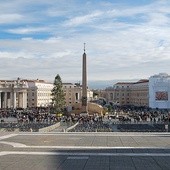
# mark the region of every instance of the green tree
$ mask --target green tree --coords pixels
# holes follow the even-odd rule
[[[61,78],[59,74],[56,75],[58,76],[56,76],[53,84],[54,86],[51,92],[53,93],[51,93],[52,97],[52,101],[53,109],[55,110],[52,110],[56,113],[60,113],[64,111],[63,110],[65,105],[65,96],[64,92],[62,88],[62,82]]]

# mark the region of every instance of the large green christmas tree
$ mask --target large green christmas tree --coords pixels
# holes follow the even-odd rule
[[[64,111],[63,110],[65,105],[65,96],[64,92],[62,88],[62,82],[61,78],[59,74],[57,74],[57,77],[56,75],[53,85],[54,83],[54,86],[51,92],[52,92],[52,101],[53,109],[55,110],[52,110],[56,113],[60,113]]]

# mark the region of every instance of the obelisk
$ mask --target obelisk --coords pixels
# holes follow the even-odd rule
[[[82,112],[80,113],[84,114],[88,114],[87,103],[87,75],[86,60],[85,46],[85,42],[84,44],[84,49],[83,58],[83,62],[82,77]]]

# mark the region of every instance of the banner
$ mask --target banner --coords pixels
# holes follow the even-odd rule
[[[168,99],[168,92],[164,91],[158,91],[160,92],[156,92],[155,96],[155,100],[162,100],[167,101]]]

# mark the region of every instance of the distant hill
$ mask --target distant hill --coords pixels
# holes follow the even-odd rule
[[[107,87],[113,86],[115,83],[120,82],[134,82],[140,80],[138,79],[132,79],[128,80],[102,80],[92,81],[88,81],[88,85],[90,89],[105,89]]]

